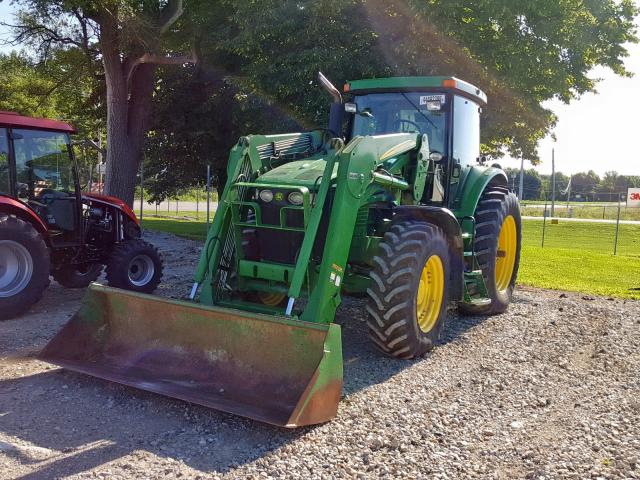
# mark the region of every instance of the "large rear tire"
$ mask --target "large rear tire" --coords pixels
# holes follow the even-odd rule
[[[430,351],[438,340],[446,318],[449,287],[450,258],[446,236],[438,227],[422,221],[400,220],[386,233],[380,244],[379,253],[373,258],[375,265],[371,273],[372,285],[367,291],[369,298],[367,306],[370,336],[377,348],[387,355],[399,358],[417,358]]]
[[[58,283],[67,288],[77,288],[75,289],[86,288],[91,283],[97,280],[103,269],[103,265],[99,264],[87,264],[85,265],[67,265],[62,267],[53,273],[53,277]]]
[[[161,281],[163,269],[162,261],[156,247],[140,239],[124,241],[115,247],[107,265],[106,275],[109,285],[118,288],[144,293],[152,293],[157,287]]]
[[[517,197],[505,187],[495,186],[489,188],[483,193],[475,213],[476,225],[476,235],[474,243],[477,260],[482,271],[488,295],[491,301],[489,305],[477,306],[459,303],[459,310],[466,314],[482,314],[491,315],[505,312],[510,304],[516,281],[519,267],[521,248],[521,215]]]
[[[42,237],[31,224],[16,217],[0,213],[0,320],[10,319],[23,313],[40,300],[49,283],[50,265],[50,258],[48,248]]]

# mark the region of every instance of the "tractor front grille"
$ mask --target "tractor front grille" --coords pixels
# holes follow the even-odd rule
[[[303,232],[267,228],[263,228],[257,229],[256,234],[259,256],[262,261],[291,265],[295,265],[298,253],[301,247],[304,236]],[[285,203],[273,202],[267,204],[260,202],[262,225],[267,225],[280,226],[280,218],[281,210]],[[285,217],[284,226],[291,228],[304,228],[304,216],[302,211],[289,210],[285,210]]]

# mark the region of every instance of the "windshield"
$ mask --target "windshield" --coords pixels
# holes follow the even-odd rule
[[[446,122],[447,114],[446,95],[420,92],[400,92],[396,93],[377,93],[355,96],[354,101],[357,106],[357,113],[354,115],[352,137],[358,136],[377,135],[414,132],[428,135],[430,150],[446,154]],[[440,102],[441,110],[433,110],[435,103]]]
[[[29,199],[36,198],[46,190],[71,193],[75,190],[73,163],[70,156],[70,143],[69,136],[65,133],[22,129],[13,131],[14,137],[16,168],[17,191],[20,198]]]

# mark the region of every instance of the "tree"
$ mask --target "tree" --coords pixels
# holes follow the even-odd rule
[[[207,164],[211,165],[216,187],[223,188],[226,180],[226,165],[229,152],[240,136],[250,132],[262,131],[269,125],[270,133],[301,130],[302,126],[289,118],[284,112],[255,96],[246,95],[216,71],[205,68],[189,69],[172,69],[162,68],[159,73],[160,80],[155,92],[153,120],[147,144],[145,168],[146,187],[151,193],[150,201],[160,201],[198,183],[203,186]]]
[[[619,176],[618,172],[614,171],[606,171],[599,184],[597,189],[601,192],[608,193],[612,192],[616,189],[616,185],[618,181]]]
[[[592,170],[590,170],[586,173],[577,173],[572,176],[572,182],[571,191],[573,195],[580,195],[583,199],[588,200],[589,198],[595,191],[600,182],[600,177]]]
[[[235,74],[242,75],[252,88],[289,106],[299,119],[317,123],[326,116],[326,102],[321,91],[309,83],[320,68],[339,84],[349,79],[396,75],[453,75],[470,81],[486,91],[489,97],[483,129],[483,151],[495,157],[507,151],[513,156],[537,160],[537,143],[555,124],[554,114],[541,104],[554,97],[567,102],[595,89],[597,82],[588,75],[594,66],[603,65],[622,75],[630,75],[622,63],[627,54],[624,43],[636,41],[634,19],[638,11],[632,0],[564,1],[541,0],[526,2],[447,0],[329,0],[315,1],[285,0],[241,1],[224,0],[224,5],[236,27],[227,41],[217,45],[242,59]]]
[[[18,24],[13,26],[15,33],[14,43],[28,42],[44,60],[53,52],[61,50],[79,50],[85,55],[89,64],[101,59],[106,89],[107,133],[107,173],[105,187],[107,193],[119,197],[132,205],[137,168],[142,158],[145,137],[151,117],[156,65],[180,65],[194,62],[195,58],[176,55],[165,48],[165,39],[183,13],[183,0],[150,1],[140,2],[129,0],[17,0],[23,7],[18,16]]]

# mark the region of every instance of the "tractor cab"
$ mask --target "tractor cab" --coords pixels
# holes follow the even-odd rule
[[[79,241],[78,235],[80,223],[81,197],[77,174],[77,170],[71,147],[70,133],[74,131],[69,125],[54,120],[29,118],[12,113],[2,112],[0,116],[0,194],[14,198],[29,206],[38,216],[47,227],[52,242],[58,245],[73,244]]]
[[[467,82],[451,77],[396,77],[353,81],[346,84],[343,90],[352,97],[344,106],[348,124],[346,135],[348,141],[358,136],[375,136],[402,133],[416,133],[427,137],[430,154],[429,159],[427,183],[421,203],[451,206],[461,178],[480,159],[480,119],[481,107],[487,103],[487,97],[483,92]]]

